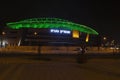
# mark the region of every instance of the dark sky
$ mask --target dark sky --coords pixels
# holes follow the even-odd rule
[[[9,0],[4,1],[6,0],[0,2],[0,25],[1,27],[5,26],[5,23],[15,21],[31,18],[48,17],[55,17],[69,20],[77,23],[86,25],[94,29],[100,33],[100,34],[108,36],[113,39],[120,40],[120,36],[119,38],[120,32],[120,4],[119,0],[82,0],[32,0],[34,1],[28,0],[23,0],[25,1],[19,0],[13,1]]]

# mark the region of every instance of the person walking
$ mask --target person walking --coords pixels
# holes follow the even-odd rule
[[[84,46],[80,47],[82,48],[81,51],[82,56],[84,53],[85,55],[86,49],[86,47]]]
[[[84,46],[82,46],[79,51],[77,58],[77,62],[80,63],[85,63],[86,61],[86,56],[84,55],[86,51],[86,47]]]

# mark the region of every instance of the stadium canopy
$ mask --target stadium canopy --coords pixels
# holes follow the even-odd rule
[[[75,23],[73,23],[73,22],[62,19],[56,18],[31,18],[33,19],[28,19],[19,21],[17,22],[13,22],[7,23],[7,26],[10,28],[14,29],[29,28],[57,28],[64,29],[73,30],[77,30],[81,32],[83,32],[89,34],[93,34],[98,35],[98,32],[97,32],[93,29],[87,26]]]

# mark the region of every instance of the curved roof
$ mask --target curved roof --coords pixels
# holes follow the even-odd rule
[[[90,34],[94,34],[98,35],[98,32],[97,32],[93,29],[84,25],[74,23],[63,19],[55,18],[31,18],[33,19],[20,20],[22,21],[15,22],[7,23],[7,26],[13,29],[28,28],[59,28],[73,30],[78,30],[78,31]]]

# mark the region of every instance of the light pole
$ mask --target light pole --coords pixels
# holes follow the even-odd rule
[[[5,43],[4,42],[5,38],[5,34],[6,34],[3,30],[1,40],[2,47],[5,47]]]
[[[104,48],[107,40],[107,37],[104,36],[103,39],[103,46]]]

